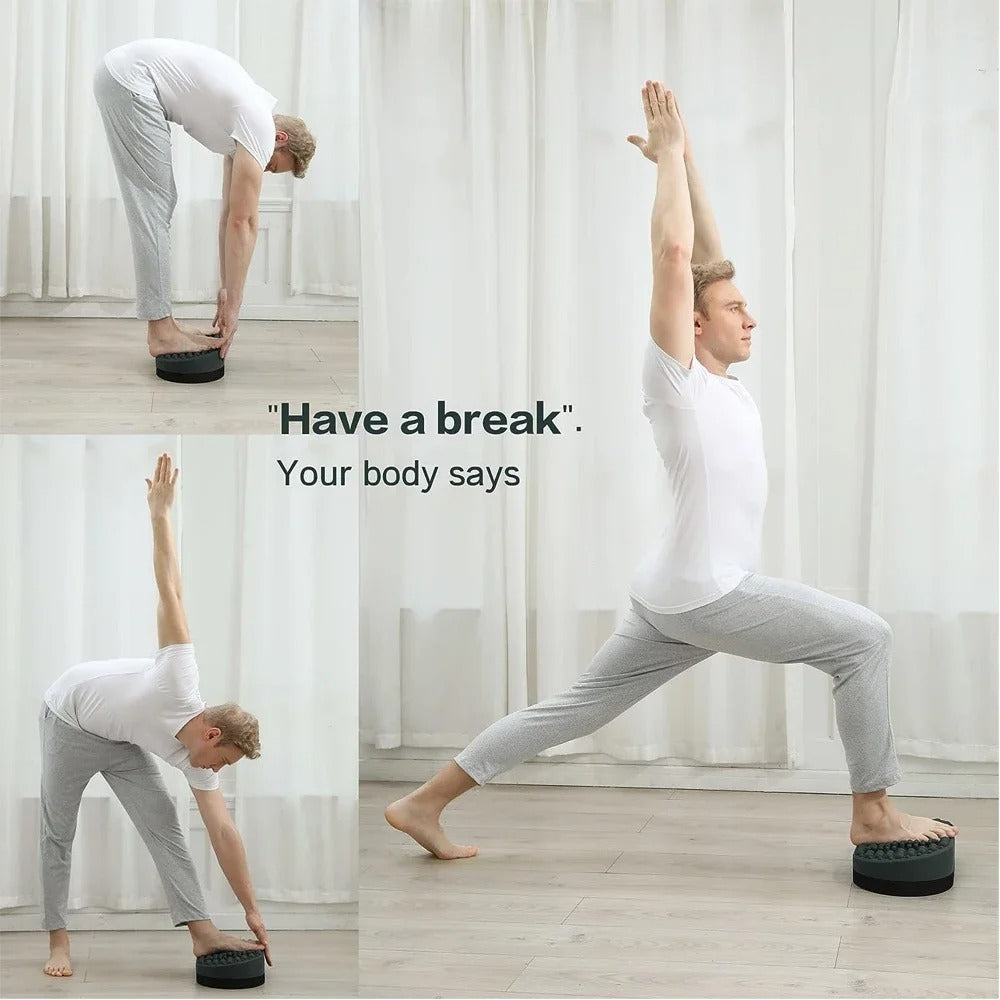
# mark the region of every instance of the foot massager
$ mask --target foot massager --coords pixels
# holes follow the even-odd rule
[[[172,353],[155,357],[157,377],[168,381],[182,383],[198,383],[214,381],[223,377],[225,373],[225,363],[217,349],[203,351]]]
[[[199,985],[223,989],[241,989],[257,987],[265,982],[265,964],[264,951],[259,951],[222,951],[199,957],[196,961],[196,980]]]
[[[907,841],[863,844],[856,847],[853,858],[853,883],[861,888],[880,894],[902,896],[921,896],[941,893],[951,888],[954,881],[955,853],[955,838],[945,836],[938,841]],[[947,823],[950,821],[935,818],[937,822]]]

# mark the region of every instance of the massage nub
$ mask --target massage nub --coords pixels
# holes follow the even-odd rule
[[[223,989],[245,989],[263,985],[265,978],[265,959],[263,950],[252,951],[222,951],[199,957],[196,961],[196,980],[199,985]]]
[[[222,378],[225,373],[225,363],[218,349],[204,351],[172,353],[155,357],[157,377],[168,381],[182,383],[199,383],[215,381]]]
[[[954,882],[955,856],[955,838],[946,836],[937,841],[918,841],[914,840],[885,843],[870,843],[857,845],[853,858],[853,883],[861,888],[880,894],[902,896],[922,896],[942,893],[951,888]],[[952,824],[938,818],[936,822]]]

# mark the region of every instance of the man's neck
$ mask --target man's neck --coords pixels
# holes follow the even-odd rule
[[[190,752],[198,735],[203,727],[204,718],[202,712],[190,719],[175,735],[175,738],[185,746]]]

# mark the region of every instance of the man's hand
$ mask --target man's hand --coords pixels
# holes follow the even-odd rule
[[[217,311],[216,318],[212,327],[221,333],[220,357],[224,359],[228,353],[239,323],[239,303],[233,303],[228,297],[226,290],[222,289],[219,293],[217,304]]]
[[[219,289],[217,296],[217,309],[212,324],[213,329],[219,329],[219,323],[227,301],[227,292],[224,287]]]
[[[627,141],[638,147],[646,158],[657,163],[660,155],[668,152],[682,150],[687,151],[687,141],[686,130],[682,121],[672,92],[665,90],[660,82],[647,81],[642,90],[643,103],[646,119],[648,136],[645,140],[639,135],[628,135]]]
[[[147,478],[147,500],[152,518],[168,514],[173,504],[176,483],[179,475],[179,469],[172,469],[172,460],[168,454],[164,453],[159,456],[152,480]]]
[[[269,966],[273,965],[270,955],[266,929],[261,914],[255,910],[245,912],[247,925],[255,936],[258,942],[264,946],[264,953],[266,961]]]

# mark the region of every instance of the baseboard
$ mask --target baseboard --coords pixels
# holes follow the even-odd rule
[[[354,902],[341,904],[317,905],[268,904],[264,902],[261,908],[269,931],[323,930],[354,931],[358,930],[358,904]],[[69,912],[70,931],[140,931],[167,930],[171,927],[169,913],[165,911],[112,912],[89,909]],[[36,907],[23,907],[0,912],[0,932],[27,931],[38,931],[41,923],[40,910]],[[247,933],[247,928],[242,909],[212,914],[212,920],[223,931]]]
[[[496,779],[493,783],[569,786],[716,790],[848,794],[849,786],[847,772],[775,768],[728,767],[537,760],[522,764]],[[936,772],[918,769],[927,761],[900,758],[905,778],[891,790],[895,796],[996,799],[998,794],[997,772],[994,764],[982,772],[973,769]],[[421,757],[389,758],[363,755],[360,761],[360,778],[364,781],[422,782],[430,778],[452,755],[420,750]]]
[[[90,319],[113,318],[135,319],[135,302],[124,300],[96,300],[92,299],[68,300],[2,299],[0,303],[0,318]],[[357,298],[344,298],[332,297],[326,302],[263,304],[256,305],[244,304],[240,314],[240,320],[267,320],[359,322],[359,306]],[[211,321],[214,314],[214,303],[188,303],[175,305],[173,315],[178,319]]]

